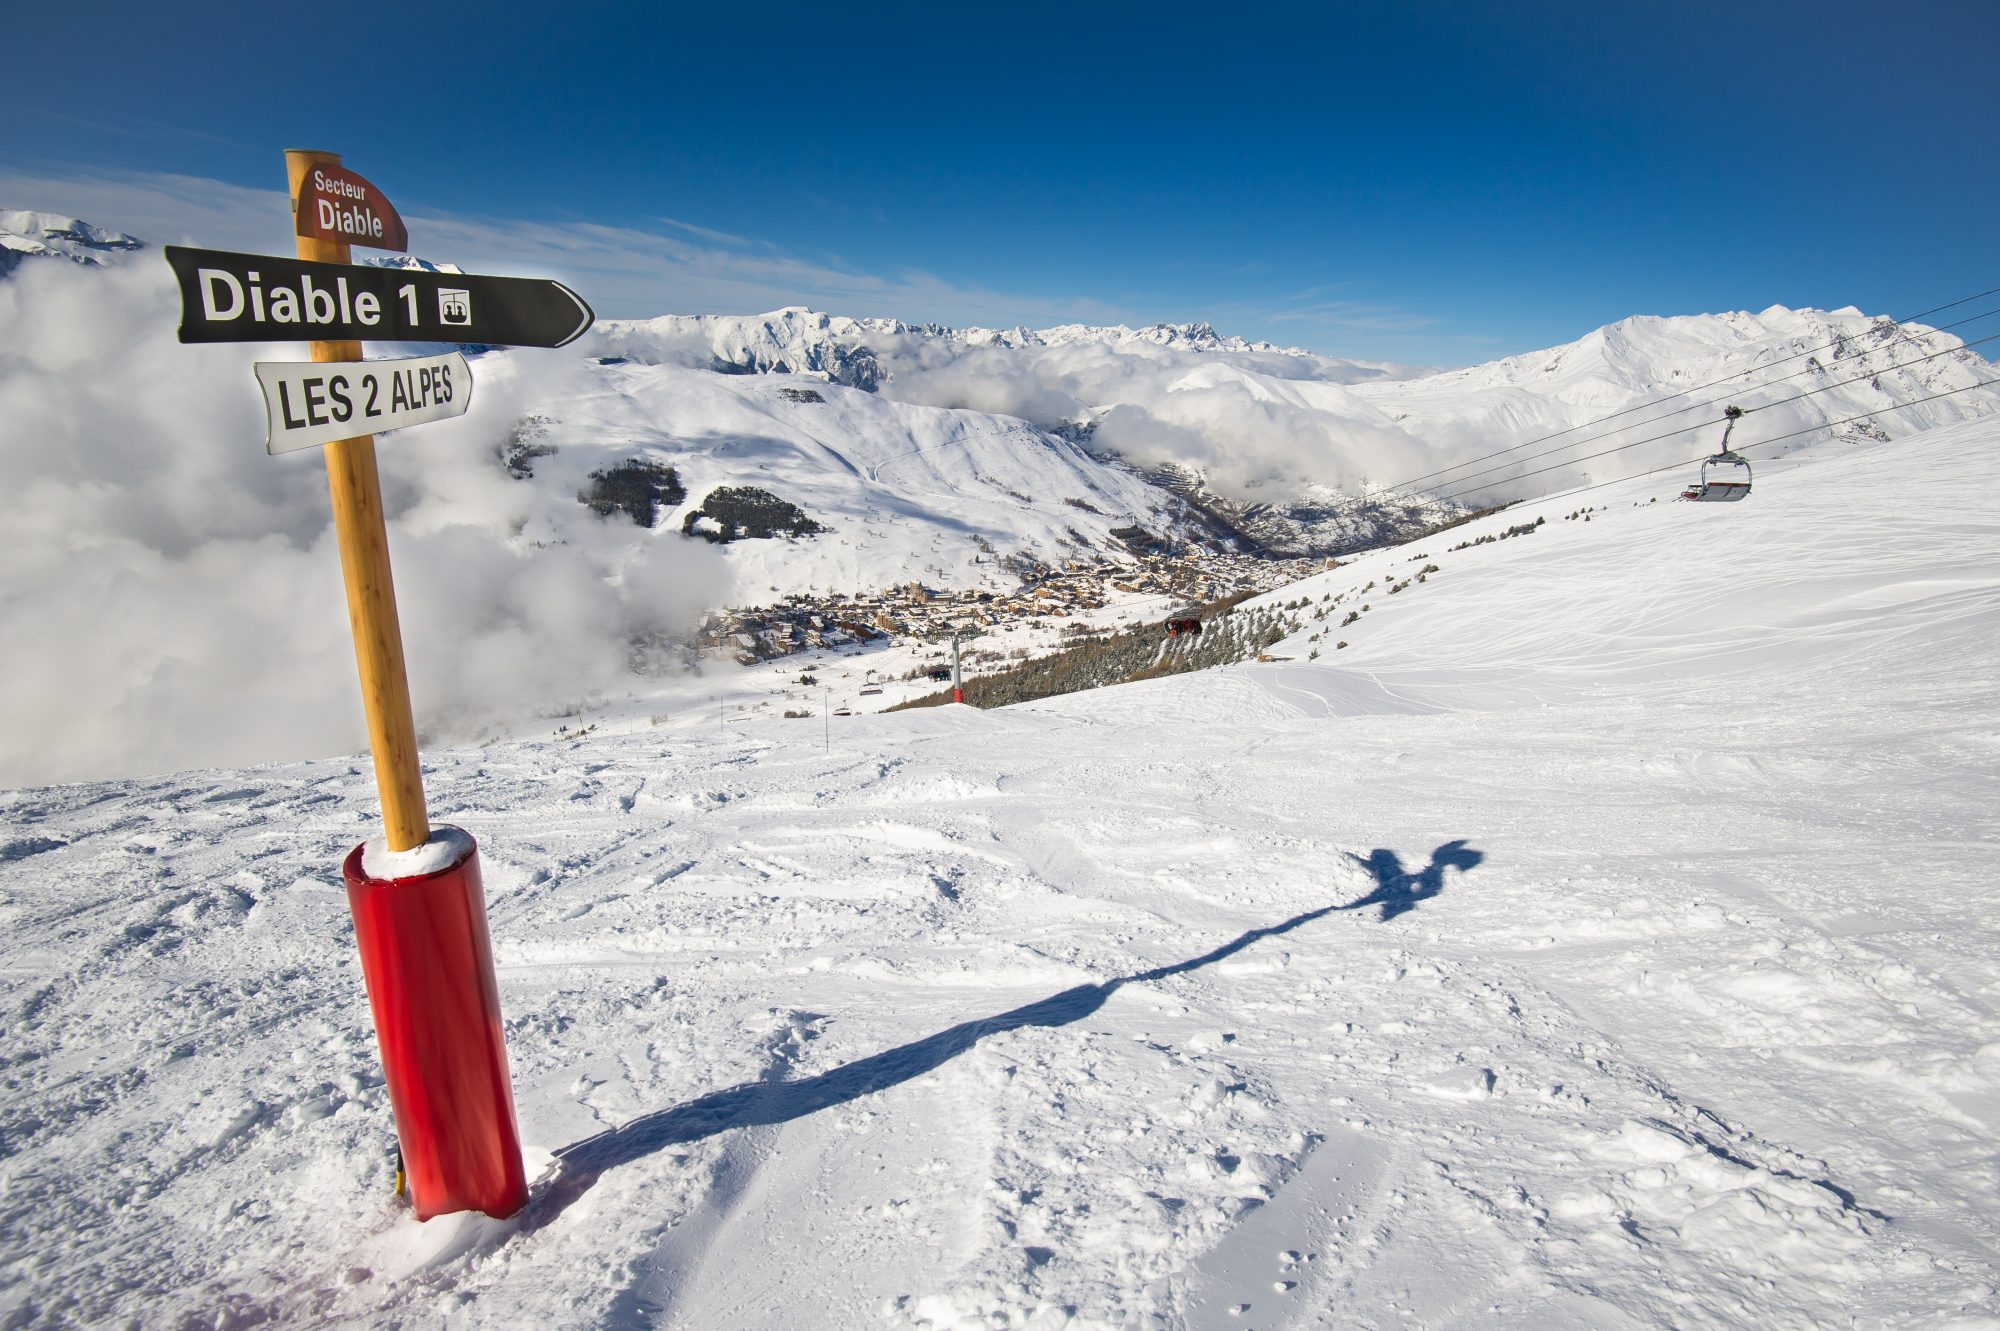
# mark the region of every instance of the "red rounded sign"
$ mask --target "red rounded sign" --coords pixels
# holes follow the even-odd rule
[[[296,235],[399,252],[407,251],[407,231],[399,215],[379,189],[356,173],[341,166],[316,162],[307,171],[294,204]]]

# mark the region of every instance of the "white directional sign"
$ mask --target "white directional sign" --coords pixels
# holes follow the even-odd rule
[[[473,382],[464,355],[454,352],[432,357],[360,362],[259,362],[253,365],[268,407],[267,452],[276,455],[360,435],[378,433],[462,415],[469,406]]]

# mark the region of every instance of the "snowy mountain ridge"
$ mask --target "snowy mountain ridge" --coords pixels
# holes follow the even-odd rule
[[[927,367],[965,350],[988,349],[1015,351],[1088,345],[1139,355],[1151,350],[1299,361],[1296,373],[1347,377],[1394,373],[1401,367],[1323,357],[1309,351],[1219,334],[1208,322],[1158,323],[1140,328],[1072,323],[1044,329],[957,327],[936,323],[909,324],[895,319],[833,315],[803,307],[789,307],[758,315],[664,315],[642,320],[600,320],[594,332],[598,352],[645,364],[672,364],[727,373],[793,373],[875,392],[893,379],[898,368]]]
[[[1887,438],[2000,410],[1990,365],[1950,332],[1843,310],[1792,309],[1775,305],[1757,313],[1629,317],[1561,346],[1461,369],[1412,376],[1390,365],[1336,359],[1215,334],[1209,325],[1159,325],[1141,330],[1070,325],[1041,330],[961,329],[836,316],[795,308],[760,316],[676,316],[599,324],[592,350],[625,361],[744,373],[800,373],[907,401],[1009,414],[1145,469],[1173,464],[1238,505],[1314,505],[1305,487],[1355,494],[1522,440],[1615,418],[1599,435],[1615,443],[1630,442],[1615,417],[1716,380],[1725,381],[1676,405],[1719,419],[1722,398],[1756,409],[1810,393],[1780,413],[1797,429],[1952,390],[1979,390],[1906,410],[1851,433]],[[1601,479],[1605,470],[1578,465],[1566,483]],[[1654,450],[1661,456],[1695,451],[1687,439]]]
[[[450,263],[433,261],[409,254],[388,254],[380,255],[356,256],[356,262],[365,266],[399,270],[449,274],[459,274],[465,272],[460,266]]]
[[[1918,324],[1901,325],[1886,316],[1869,316],[1851,306],[1831,311],[1773,305],[1758,313],[1740,311],[1688,316],[1632,316],[1599,328],[1568,344],[1401,382],[1396,392],[1384,393],[1378,385],[1357,386],[1357,396],[1398,400],[1512,388],[1526,390],[1593,411],[1637,395],[1659,395],[1740,373],[1748,385],[1849,361],[1855,369],[1872,368],[1873,362],[1857,359],[1873,352],[1885,366],[1959,348],[1951,363],[1976,368],[1983,362],[1953,335]],[[1926,386],[1964,378],[1923,370]]]
[[[898,400],[1019,417],[1171,490],[1244,547],[1282,554],[1331,555],[1414,531],[1465,504],[1478,507],[1697,456],[1718,438],[1723,403],[1770,409],[1733,441],[1749,447],[1859,416],[1867,418],[1833,427],[1842,438],[1879,441],[2000,411],[1993,368],[1951,333],[1864,315],[1851,307],[1829,312],[1773,306],[1758,313],[1626,318],[1565,345],[1468,368],[1405,378],[1389,366],[1328,358],[1217,335],[1208,325],[1162,325],[1140,330],[1076,325],[1004,332],[846,318],[795,308],[760,316],[671,317],[600,324],[593,349],[616,360],[743,373],[803,374]],[[1527,453],[1463,471],[1450,464],[1544,436],[1580,446]],[[1387,488],[1434,472],[1428,491]]]
[[[55,257],[86,265],[101,266],[147,246],[144,242],[132,236],[91,225],[75,218],[53,213],[0,209],[0,278],[29,257]]]
[[[1173,488],[1248,548],[1330,555],[1410,527],[1378,516],[1460,503],[1451,465],[1546,435],[1605,447],[1518,458],[1476,472],[1480,485],[1461,501],[1479,506],[1687,458],[1707,443],[1724,401],[1773,411],[1746,425],[1739,447],[1864,414],[1870,418],[1838,428],[1846,438],[1879,440],[2000,410],[1992,367],[1949,332],[1867,316],[1852,307],[1829,311],[1771,306],[1758,313],[1628,317],[1560,346],[1461,369],[1419,374],[1387,363],[1340,359],[1220,334],[1208,323],[995,329],[834,315],[795,305],[760,315],[675,315],[600,322],[579,348],[602,363],[729,374],[804,377],[917,405],[1020,418],[1042,434],[1081,444],[1095,458],[1149,476],[1173,477]],[[108,244],[137,243],[77,221],[7,213],[20,227]],[[1729,381],[1656,412],[1631,410],[1714,380]],[[1390,494],[1387,488],[1426,474],[1446,473],[1427,493]],[[1685,434],[1652,441],[1656,419]],[[426,261],[402,257],[376,261],[419,266]]]

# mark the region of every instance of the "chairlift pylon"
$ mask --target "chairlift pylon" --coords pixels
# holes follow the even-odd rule
[[[1681,494],[1682,499],[1700,502],[1725,502],[1741,500],[1751,492],[1752,470],[1747,460],[1729,448],[1729,437],[1735,424],[1744,413],[1742,408],[1732,405],[1725,409],[1726,427],[1719,451],[1702,462],[1696,484]]]

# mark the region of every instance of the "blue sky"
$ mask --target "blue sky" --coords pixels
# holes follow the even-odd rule
[[[271,4],[15,9],[0,54],[8,127],[0,148],[0,206],[70,210],[101,224],[242,248],[285,249],[267,218],[286,145],[333,148],[398,202],[418,253],[497,271],[547,271],[574,278],[603,315],[756,310],[785,304],[958,323],[1190,320],[1341,356],[1463,364],[1564,341],[1625,315],[1817,304],[1903,315],[2000,282],[1992,235],[2000,4],[1943,0],[1917,4],[956,5],[560,6],[512,4],[324,7],[326,32]]]

